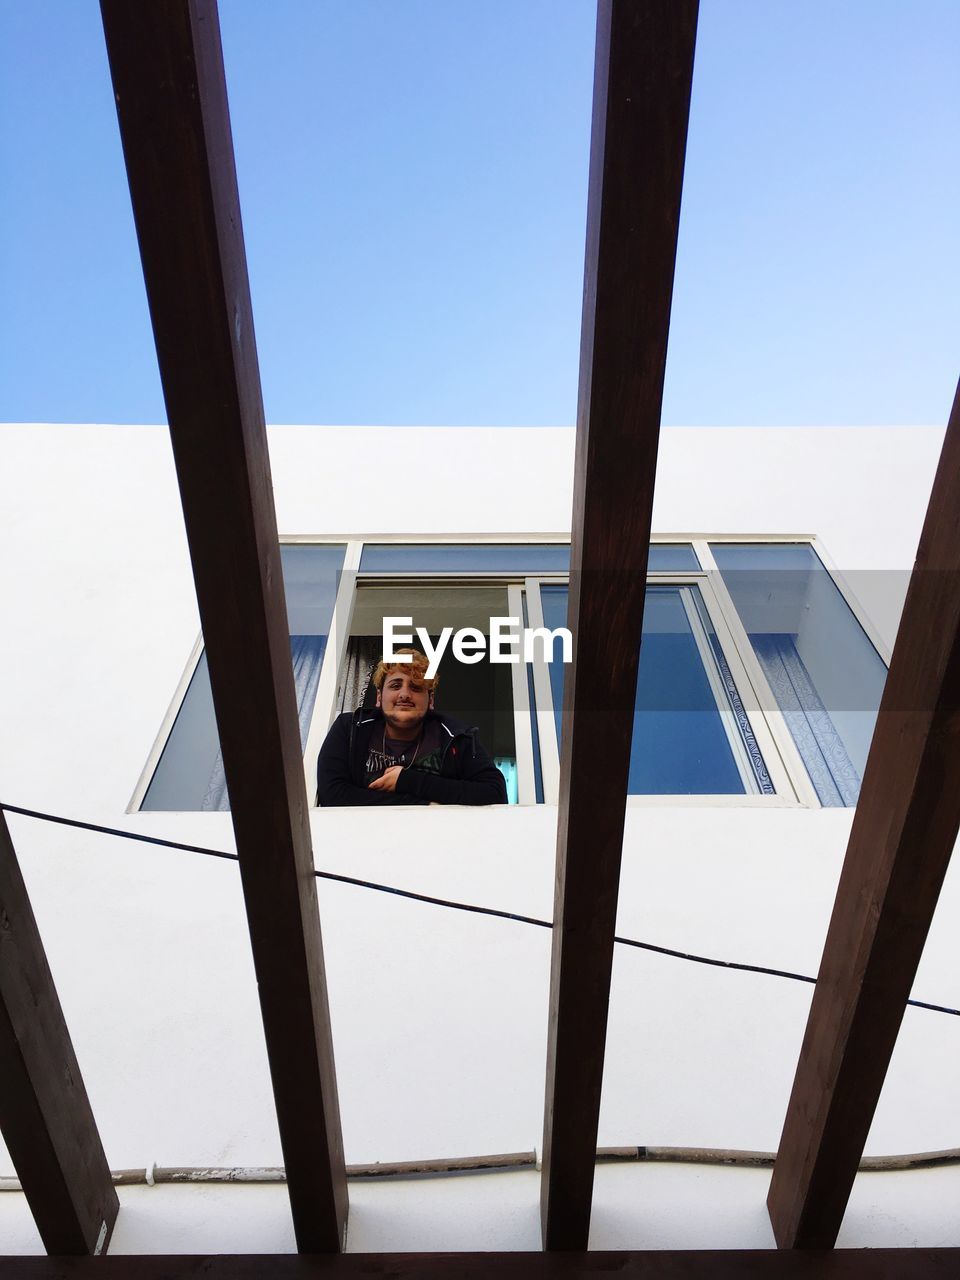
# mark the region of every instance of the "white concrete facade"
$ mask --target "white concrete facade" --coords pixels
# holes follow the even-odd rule
[[[160,426],[0,426],[0,578],[5,621],[0,633],[0,798],[5,802],[216,848],[233,847],[229,814],[125,812],[199,629],[168,435]],[[111,1167],[280,1164],[281,1160],[238,875],[229,863],[13,817],[9,820]],[[528,1150],[541,1145],[549,955],[547,930],[439,909],[343,885],[319,884],[347,1161],[368,1162]],[[599,1143],[776,1148],[809,1000],[808,986],[617,949]],[[939,429],[672,429],[664,431],[654,521],[657,534],[815,534],[843,572],[910,568],[942,439]],[[628,810],[618,932],[694,952],[815,974],[852,813],[848,810],[693,806],[676,803]],[[272,428],[269,436],[281,534],[561,533],[569,529],[574,433],[569,429]],[[314,810],[316,866],[427,893],[543,917],[552,913],[555,808]],[[597,1171],[591,1247],[770,1247],[765,1172],[673,1165],[600,1167]],[[531,1172],[351,1186],[350,1250],[539,1248],[538,1175]],[[284,1187],[169,1186],[124,1188],[113,1252],[267,1252],[294,1248]],[[909,1009],[867,1148],[871,1154],[960,1146],[954,1095],[960,1055],[960,1018]],[[840,1239],[841,1245],[960,1245],[955,1205],[960,1169],[859,1176]],[[955,940],[960,922],[960,882],[949,877],[916,984],[920,999],[960,1006]],[[2,1251],[42,1252],[22,1194],[0,1193]],[[880,573],[856,576],[858,596],[888,644],[894,640],[898,602]],[[0,1148],[0,1176],[13,1171]]]

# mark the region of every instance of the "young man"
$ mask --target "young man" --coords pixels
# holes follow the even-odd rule
[[[479,741],[476,731],[434,711],[434,698],[439,678],[426,679],[428,659],[416,649],[400,649],[395,652],[411,654],[411,661],[386,665],[381,660],[372,677],[377,691],[376,708],[341,714],[334,723],[322,746],[318,761],[318,799],[321,806],[408,804],[458,804],[481,805],[507,803],[506,782]]]

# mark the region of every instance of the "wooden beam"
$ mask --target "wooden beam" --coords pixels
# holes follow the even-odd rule
[[[960,552],[960,391],[958,387],[928,508],[853,823],[770,1188],[768,1206],[778,1245],[785,1248],[828,1248],[835,1242],[878,1100],[960,824]]]
[[[45,1248],[50,1254],[83,1255],[103,1252],[107,1247],[120,1206],[4,815],[0,810],[0,1128]],[[101,993],[109,990],[109,980],[102,978]]]
[[[574,660],[565,677],[541,1204],[544,1247],[553,1251],[587,1248],[635,694],[698,7],[696,0],[601,0],[598,11],[576,451],[568,624],[574,636]]]
[[[346,1181],[311,844],[274,505],[217,14],[215,0],[102,0],[101,7],[129,183],[192,561],[241,873],[297,1245],[304,1252],[336,1251],[341,1245],[347,1214]]]
[[[960,1251],[948,1248],[905,1248],[796,1252],[769,1250],[723,1250],[560,1253],[495,1253],[351,1254],[323,1257],[289,1255],[119,1256],[93,1260],[20,1257],[0,1260],[0,1280],[332,1280],[483,1280],[492,1275],[508,1280],[620,1280],[956,1280]]]

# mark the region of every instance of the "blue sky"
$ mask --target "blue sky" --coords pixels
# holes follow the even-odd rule
[[[267,419],[273,422],[536,425],[571,424],[575,414],[595,6],[581,0],[221,0],[221,20]],[[944,0],[702,0],[664,410],[670,424],[943,424],[960,369],[960,3]],[[165,421],[97,6],[92,0],[0,1],[0,279],[0,421]]]

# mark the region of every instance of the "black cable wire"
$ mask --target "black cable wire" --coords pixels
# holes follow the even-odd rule
[[[60,825],[116,836],[133,840],[235,861],[239,860],[236,854],[201,846],[191,845],[147,835],[112,828],[20,807],[0,802],[0,810]]]
[[[550,921],[489,907],[484,907],[441,898],[337,873],[315,870],[316,878],[373,890],[436,906],[513,921],[548,929],[554,928]],[[71,819],[0,802],[0,810],[56,824],[233,861],[240,861],[237,854]],[[694,963],[791,980],[816,985],[816,977],[774,968],[704,956],[616,935],[614,941],[618,944]],[[907,1005],[960,1017],[960,1009],[908,998]]]

